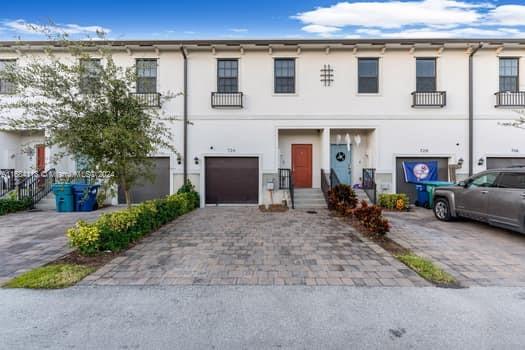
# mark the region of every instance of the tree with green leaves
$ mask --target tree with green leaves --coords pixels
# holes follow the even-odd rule
[[[22,43],[19,49],[22,55],[16,64],[6,65],[0,73],[0,79],[10,82],[15,95],[0,97],[0,117],[5,128],[20,130],[45,130],[46,145],[55,146],[63,150],[59,156],[83,157],[89,169],[99,174],[111,174],[105,181],[110,185],[119,185],[124,192],[127,204],[131,205],[130,189],[143,177],[152,179],[152,163],[149,157],[158,150],[175,151],[171,143],[172,138],[170,123],[174,119],[163,114],[162,108],[145,108],[141,100],[133,93],[137,82],[136,67],[119,67],[113,58],[110,42],[103,40],[72,41],[59,35],[43,54],[25,53]],[[161,104],[177,95],[168,92],[158,99]]]

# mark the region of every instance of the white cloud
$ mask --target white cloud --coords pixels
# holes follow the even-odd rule
[[[525,26],[525,6],[519,5],[502,5],[490,11],[488,15],[488,19],[489,23],[495,23],[504,26]]]
[[[334,33],[340,31],[341,29],[337,27],[324,25],[313,24],[302,27],[302,30],[310,33],[325,34],[325,35]]]
[[[10,21],[6,21],[2,23],[3,28],[12,31],[23,34],[39,35],[54,34],[66,34],[70,35],[83,34],[109,33],[112,30],[99,26],[83,26],[76,24],[53,24],[45,25],[27,22],[21,19]]]
[[[302,31],[325,36],[338,35],[342,37],[389,37],[418,38],[481,37],[514,37],[525,36],[525,6],[521,5],[503,5],[499,6],[480,0],[476,2],[470,2],[458,0],[419,0],[378,2],[378,0],[358,0],[354,2],[340,2],[332,6],[318,8],[298,14],[292,17],[299,20],[303,23]]]
[[[241,33],[248,32],[248,29],[244,28],[231,28],[230,31],[237,33]]]
[[[399,1],[383,2],[341,2],[335,5],[297,14],[295,17],[307,25],[318,25],[335,27],[356,26],[390,28],[398,28],[408,25],[428,24],[435,25],[465,24],[478,22],[482,15],[477,10],[477,8],[490,8],[490,4],[472,4],[460,1],[438,0],[424,0],[422,1],[411,1],[403,2]]]

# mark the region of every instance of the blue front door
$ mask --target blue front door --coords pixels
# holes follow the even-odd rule
[[[351,150],[348,152],[347,145],[333,144],[331,146],[331,167],[335,172],[341,183],[351,185]]]

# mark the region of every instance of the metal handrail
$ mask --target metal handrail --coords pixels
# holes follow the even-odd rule
[[[48,194],[52,191],[52,185],[55,181],[56,177],[56,169],[51,169],[46,172],[42,171],[36,172],[22,180],[16,185],[17,189],[17,195],[18,199],[22,199],[29,198],[31,202],[31,207],[32,207]]]
[[[139,104],[143,107],[160,107],[160,100],[161,94],[156,92],[154,93],[146,93],[134,92],[130,94],[135,97]]]
[[[496,99],[496,103],[495,107],[525,107],[525,91],[513,91],[515,92],[507,91],[501,91],[495,93]]]
[[[230,107],[239,108],[243,108],[243,92],[211,92],[211,108],[225,108]]]
[[[326,203],[329,204],[328,192],[330,191],[331,187],[329,178],[324,169],[321,169],[321,187]]]
[[[422,91],[415,91],[411,93],[412,97],[412,107],[444,107],[446,104],[446,91],[430,91],[426,92]]]
[[[291,169],[285,168],[280,168],[278,169],[279,175],[279,189],[289,190],[290,194],[291,206],[293,210],[295,208],[294,203],[294,189],[293,178]]]
[[[330,170],[330,189],[331,189],[336,186],[340,184],[342,184],[341,183],[336,173],[332,167]]]
[[[365,192],[374,205],[377,201],[377,186],[375,180],[375,169],[373,168],[363,168],[362,185],[362,187]]]
[[[0,169],[0,197],[1,197],[12,191],[15,187],[16,183],[15,173],[15,169]]]

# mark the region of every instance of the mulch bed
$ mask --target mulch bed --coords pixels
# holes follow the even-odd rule
[[[56,260],[45,265],[66,263],[80,265],[97,269],[108,263],[110,261],[120,255],[122,254],[120,253],[109,252],[101,253],[91,256],[85,256],[81,255],[78,251],[74,251],[64,256],[63,256]]]
[[[288,207],[281,204],[273,204],[266,207],[265,205],[261,205],[259,206],[259,210],[263,212],[285,212],[289,210]]]

